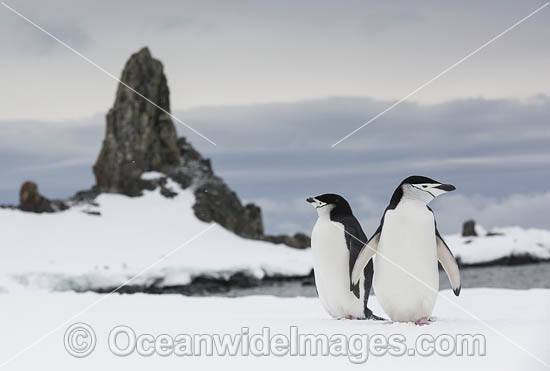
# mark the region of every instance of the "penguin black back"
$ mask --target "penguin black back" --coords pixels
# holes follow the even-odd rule
[[[331,222],[338,224],[334,225],[328,224],[330,232],[338,234],[342,232],[337,229],[343,229],[343,236],[344,242],[349,254],[348,260],[349,289],[357,299],[360,299],[361,293],[359,285],[351,284],[351,273],[354,265],[361,250],[368,240],[359,222],[353,214],[350,204],[341,196],[335,194],[324,194],[319,196],[306,198],[306,201],[312,205],[317,211],[320,218],[328,216]],[[374,271],[372,261],[363,269],[364,281],[363,314],[365,318],[373,318],[372,312],[368,307],[368,299],[371,288]],[[339,248],[336,243],[334,246],[330,246],[328,250],[333,250]]]

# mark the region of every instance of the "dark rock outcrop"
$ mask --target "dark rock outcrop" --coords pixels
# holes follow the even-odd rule
[[[475,229],[477,223],[473,220],[469,220],[463,223],[462,232],[462,236],[465,237],[473,237],[477,236],[477,233]]]
[[[24,211],[39,213],[51,213],[57,211],[64,210],[68,208],[64,202],[56,200],[50,200],[46,198],[39,193],[37,184],[31,181],[27,181],[22,184],[19,197],[20,201],[19,208]]]
[[[210,160],[205,158],[184,138],[177,138],[176,131],[169,115],[156,107],[121,83],[118,88],[114,105],[107,115],[106,137],[94,168],[96,180],[96,189],[134,196],[140,195],[143,189],[153,189],[160,186],[162,194],[168,197],[174,197],[174,193],[166,187],[166,181],[140,179],[141,174],[148,171],[160,171],[177,182],[184,188],[192,187],[197,201],[193,207],[196,216],[201,220],[208,222],[215,222],[243,237],[264,239],[263,222],[260,208],[253,204],[243,205],[236,194],[213,172]],[[146,47],[131,56],[124,69],[121,78],[123,82],[157,104],[169,113],[170,109],[168,87],[161,62],[153,58]]]
[[[96,189],[136,196],[140,195],[143,189],[153,189],[160,186],[162,194],[171,198],[176,194],[164,186],[167,180],[144,180],[140,178],[141,174],[148,171],[157,171],[167,174],[184,188],[192,187],[196,197],[196,202],[193,208],[197,217],[204,221],[217,223],[241,236],[252,238],[259,238],[263,236],[263,223],[260,209],[252,204],[242,205],[238,197],[212,170],[210,160],[205,158],[184,138],[177,138],[176,131],[170,116],[120,83],[117,92],[115,102],[107,116],[106,135],[94,169],[97,184]],[[161,62],[153,58],[146,47],[131,56],[122,72],[121,81],[151,100],[168,112],[170,111],[168,86]]]
[[[205,158],[184,138],[178,138],[182,166],[172,169],[168,174],[185,188],[191,186],[194,191],[196,200],[193,207],[196,217],[205,222],[215,222],[243,237],[261,239],[264,234],[262,217],[260,208],[253,204],[243,205],[235,192],[231,190],[223,180],[214,174],[210,160]]]
[[[236,289],[248,289],[258,287],[279,287],[286,284],[298,283],[302,286],[315,286],[313,270],[306,276],[296,276],[292,277],[274,276],[267,276],[260,280],[247,272],[238,272],[225,279],[206,276],[195,276],[190,284],[169,286],[164,285],[163,280],[159,280],[149,284],[133,284],[116,287],[105,287],[101,288],[83,289],[79,284],[69,285],[70,289],[79,292],[93,291],[99,293],[109,293],[115,291],[122,294],[146,293],[151,294],[180,294],[188,296],[209,296],[219,294],[227,295]],[[314,288],[311,293],[315,294]]]
[[[253,204],[242,205],[236,194],[232,191],[222,182],[217,182],[214,178],[212,180],[198,188],[195,192],[196,202],[193,207],[196,216],[201,220],[208,222],[213,221],[236,233],[244,237],[255,238],[259,238],[263,236],[263,224],[262,220],[261,209]]]
[[[90,189],[78,191],[77,193],[70,198],[70,201],[76,203],[91,203],[93,204],[96,197],[100,194],[101,194],[101,190],[96,186],[92,186]]]
[[[304,249],[311,246],[311,241],[310,237],[302,233],[297,233],[292,236],[284,235],[270,235],[264,236],[264,240],[274,243],[279,244],[284,244],[288,246],[300,249]]]
[[[146,171],[167,171],[172,167],[180,165],[179,154],[176,142],[177,137],[175,128],[170,116],[124,85],[119,84],[114,104],[107,115],[106,135],[96,163],[93,168],[97,186],[101,189],[133,196],[141,195],[142,186],[139,175]],[[130,57],[122,73],[121,80],[133,89],[155,103],[166,111],[170,112],[169,91],[162,63],[152,57],[148,49],[144,48]]]

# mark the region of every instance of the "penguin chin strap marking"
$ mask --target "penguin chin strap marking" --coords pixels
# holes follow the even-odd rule
[[[326,204],[321,206],[315,207],[315,209],[319,209],[329,205],[330,204]]]
[[[431,192],[427,190],[423,190],[428,193],[435,199],[437,197],[431,193]]]
[[[411,185],[415,188],[419,190],[430,194],[434,200],[437,197],[431,192],[427,189],[425,189],[415,186],[417,185]]]

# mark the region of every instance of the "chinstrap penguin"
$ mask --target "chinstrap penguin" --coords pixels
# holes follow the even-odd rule
[[[414,322],[420,325],[427,324],[435,304],[439,287],[438,260],[442,265],[450,281],[454,294],[458,297],[461,287],[459,269],[454,257],[438,230],[433,212],[427,205],[438,196],[454,190],[455,186],[444,184],[423,176],[411,176],[402,181],[393,194],[389,204],[386,209],[377,230],[360,252],[352,271],[352,282],[359,281],[364,267],[369,265],[374,254],[378,254],[374,261],[375,273],[373,283],[376,298],[392,321],[403,322]]]
[[[382,319],[373,314],[367,306],[373,275],[373,262],[366,264],[358,275],[358,284],[351,285],[351,271],[359,253],[367,239],[359,223],[353,214],[349,203],[341,196],[334,194],[325,194],[305,199],[317,210],[318,218],[312,232],[311,241],[316,288],[321,302],[326,311],[334,318],[361,319]]]

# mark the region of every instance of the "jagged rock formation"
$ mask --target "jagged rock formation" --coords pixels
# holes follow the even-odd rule
[[[62,201],[50,200],[44,197],[39,193],[37,184],[31,181],[27,181],[22,184],[20,191],[20,203],[19,208],[24,211],[39,213],[49,213],[66,209],[68,208]]]
[[[183,136],[177,140],[182,165],[172,169],[166,173],[185,188],[191,186],[194,191],[196,201],[193,207],[196,216],[201,220],[208,222],[215,222],[243,237],[259,239],[263,237],[264,233],[261,209],[253,204],[243,205],[235,192],[230,189],[221,178],[214,174],[210,160],[203,157]]]
[[[104,190],[121,193],[131,196],[136,196],[141,193],[140,176],[144,171],[166,171],[172,167],[180,165],[179,152],[176,143],[176,131],[170,116],[123,85],[119,84],[114,104],[107,115],[106,133],[102,148],[93,169],[98,187]],[[126,64],[121,77],[122,81],[167,111],[170,112],[169,91],[162,63],[152,57],[148,48],[144,48],[132,55]]]
[[[96,163],[93,168],[97,185],[88,191],[80,192],[72,199],[76,200],[95,196],[102,191],[122,193],[131,196],[139,196],[143,189],[153,189],[159,186],[163,196],[172,197],[172,192],[164,186],[166,181],[140,179],[141,174],[148,171],[157,171],[165,174],[180,184],[184,188],[191,188],[194,192],[196,201],[193,207],[196,216],[201,220],[208,222],[215,222],[243,237],[264,240],[301,248],[309,247],[310,243],[309,238],[302,234],[291,236],[265,236],[264,231],[261,209],[253,204],[243,205],[235,192],[230,189],[221,178],[215,175],[209,159],[205,158],[184,138],[177,138],[176,131],[170,116],[120,83],[114,104],[107,116],[106,135]],[[122,73],[122,81],[170,113],[169,91],[161,62],[153,58],[146,47],[131,56]]]

